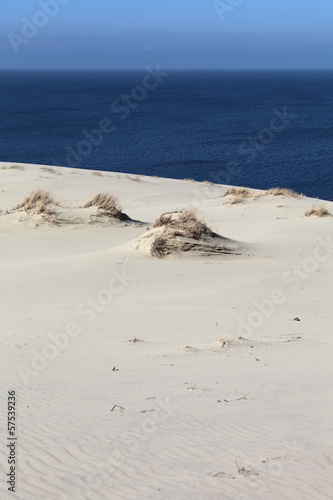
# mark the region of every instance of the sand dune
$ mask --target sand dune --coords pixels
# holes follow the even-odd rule
[[[17,443],[19,460],[16,499],[174,499],[279,500],[283,498],[306,500],[331,498],[333,489],[332,390],[332,338],[333,217],[304,216],[309,207],[323,205],[333,214],[333,203],[287,195],[262,194],[259,190],[230,204],[226,186],[122,174],[55,167],[2,163],[0,169],[1,335],[0,339],[3,439],[5,443],[7,391],[17,391]],[[176,214],[193,208],[211,230],[202,239],[154,224],[163,213]],[[35,190],[47,191],[55,202],[49,214],[14,207]],[[83,207],[88,201],[102,192],[116,197],[126,218],[116,220],[96,205]],[[166,237],[171,251],[159,258],[150,254],[154,237]],[[4,443],[0,450],[1,471],[8,474],[7,450]],[[1,499],[13,498],[4,481],[0,482]]]

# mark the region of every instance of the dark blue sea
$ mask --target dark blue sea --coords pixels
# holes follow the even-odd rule
[[[175,178],[190,178],[263,189],[274,186],[288,187],[310,196],[333,200],[332,166],[333,146],[333,72],[233,72],[169,71],[170,75],[151,69],[142,71],[0,72],[0,161],[55,165]]]

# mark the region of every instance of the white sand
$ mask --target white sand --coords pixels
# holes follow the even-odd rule
[[[229,198],[221,198],[227,187],[143,176],[134,181],[135,176],[111,173],[92,175],[92,171],[52,167],[55,173],[42,170],[40,166],[22,165],[24,169],[1,169],[0,234],[1,268],[1,335],[0,342],[2,394],[0,465],[5,475],[9,470],[6,421],[7,390],[17,390],[17,440],[18,464],[16,494],[9,492],[2,474],[0,498],[33,499],[237,499],[330,499],[333,491],[332,348],[333,217],[303,217],[305,209],[322,201],[282,196],[248,199],[239,204],[225,205]],[[217,233],[241,244],[241,255],[175,255],[161,260],[151,257],[146,249],[135,250],[137,239],[161,213],[195,206]],[[41,222],[43,218],[9,210],[36,188],[46,190],[69,205],[63,222],[56,226]],[[74,208],[101,191],[117,195],[127,215],[147,225],[89,223],[90,211]],[[333,214],[333,203],[325,202],[326,207]]]

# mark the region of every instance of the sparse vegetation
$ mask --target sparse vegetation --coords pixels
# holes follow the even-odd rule
[[[163,258],[167,256],[170,252],[171,250],[168,244],[167,239],[167,238],[163,236],[159,236],[154,239],[154,240],[151,247],[151,255],[154,257],[159,258]]]
[[[136,182],[140,182],[140,180],[141,180],[139,175],[135,176],[125,175],[125,179],[126,178],[132,181]]]
[[[275,187],[267,190],[263,192],[261,196],[287,196],[297,198],[304,196],[305,195],[296,192],[288,188],[283,188]]]
[[[2,170],[6,170],[11,169],[23,171],[24,169],[24,167],[20,165],[13,165],[9,166],[4,166],[0,169]]]
[[[250,189],[248,188],[243,187],[239,188],[230,188],[224,193],[222,197],[230,196],[230,195],[242,197],[242,199],[245,198],[250,198],[254,196],[254,192]]]
[[[12,165],[8,168],[10,169],[14,169],[16,170],[23,171],[24,169],[24,167],[20,165]]]
[[[142,343],[145,342],[140,339],[134,336],[134,338],[127,341],[127,343],[134,344],[138,343]]]
[[[244,199],[245,198],[241,195],[234,195],[231,199],[229,203],[231,205],[235,204],[242,203],[242,202]]]
[[[253,192],[251,189],[243,187],[239,188],[235,188],[231,187],[225,192],[222,197],[232,196],[231,200],[230,200],[229,204],[234,204],[241,203],[244,199],[251,198],[253,199],[266,196],[286,196],[295,198],[299,198],[305,196],[302,194],[300,194],[288,188],[284,188],[274,187],[269,189],[265,191],[260,194]]]
[[[53,169],[49,167],[41,167],[40,170],[46,173],[49,173],[56,174],[56,171]]]
[[[50,205],[58,205],[48,192],[40,190],[36,190],[29,195],[14,207],[14,210],[18,210],[23,209],[27,212],[32,211],[38,214],[47,215],[53,215],[54,211]]]
[[[153,227],[163,227],[172,228],[175,234],[192,238],[196,240],[200,240],[204,237],[213,237],[214,234],[204,221],[198,218],[194,210],[184,209],[179,212],[162,214],[155,222]]]
[[[84,204],[72,204],[68,202],[60,202],[54,199],[49,192],[41,190],[36,190],[27,196],[12,209],[13,211],[22,210],[30,214],[43,215],[45,220],[54,224],[81,224],[87,222],[90,224],[96,223],[109,224],[107,219],[115,219],[119,221],[128,221],[128,223],[134,223],[138,225],[139,221],[134,221],[128,217],[128,215],[122,212],[121,206],[119,205],[116,197],[108,193],[98,194]],[[93,210],[88,212],[83,209],[94,207],[98,210]],[[81,215],[77,211],[77,209],[82,209]],[[57,206],[59,209],[55,210]]]
[[[181,180],[184,180],[182,181],[191,182],[197,182],[193,179],[189,178],[185,178]]]
[[[93,174],[92,175],[98,176],[102,176],[102,175],[100,171],[95,171],[91,173]]]
[[[87,208],[95,206],[105,215],[119,220],[120,221],[128,220],[130,218],[126,214],[122,212],[122,208],[118,203],[117,197],[107,193],[103,194],[97,194],[90,200],[83,205],[83,208]]]
[[[224,193],[222,197],[232,196],[232,197],[229,203],[230,205],[241,203],[245,199],[251,198],[255,198],[256,194],[250,189],[248,188],[242,187],[240,188],[230,188]]]
[[[330,216],[333,214],[330,214],[330,213],[324,205],[319,205],[321,206],[315,205],[313,205],[305,211],[304,215],[305,217],[314,216],[321,217]]]
[[[232,253],[231,249],[225,247],[221,237],[212,231],[205,221],[199,218],[195,210],[183,209],[184,210],[174,212],[164,213],[156,220],[152,229],[147,231],[142,237],[143,241],[148,241],[150,253],[153,257],[160,258],[164,258],[170,254],[177,252],[190,252],[208,255],[226,253]]]

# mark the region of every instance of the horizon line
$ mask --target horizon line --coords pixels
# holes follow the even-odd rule
[[[283,67],[279,68],[194,68],[181,68],[163,67],[164,70],[171,71],[221,71],[219,72],[228,71],[333,71],[333,67],[328,67],[318,68],[314,67],[294,68],[287,68]],[[137,68],[68,68],[37,68],[0,68],[0,71],[144,71],[147,67]]]

